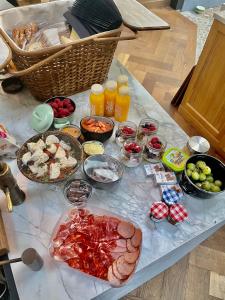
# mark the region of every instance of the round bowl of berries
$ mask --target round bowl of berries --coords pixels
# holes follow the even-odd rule
[[[138,166],[141,163],[142,159],[143,146],[134,139],[129,139],[125,141],[125,142],[122,149],[123,157],[122,162],[128,167],[134,167]]]
[[[127,139],[131,138],[135,138],[137,133],[137,126],[134,122],[128,121],[127,121],[118,125],[118,128],[115,135],[116,143],[121,147]]]
[[[157,133],[159,125],[158,121],[154,119],[150,118],[145,118],[141,120],[138,129],[138,134],[137,136],[139,141],[146,143],[148,137]]]
[[[151,137],[150,138],[147,142],[144,148],[144,152],[143,153],[144,159],[150,162],[154,163],[158,163],[161,159],[166,147],[167,143],[164,138],[158,135],[156,137],[156,135]]]
[[[46,103],[52,107],[54,114],[54,127],[57,129],[59,129],[63,127],[72,123],[73,119],[73,117],[76,107],[75,103],[70,99],[66,97],[62,96],[56,96],[52,98],[51,98],[46,101]]]

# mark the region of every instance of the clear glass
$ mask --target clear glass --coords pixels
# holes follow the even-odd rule
[[[158,130],[159,124],[157,120],[150,118],[145,118],[141,120],[138,127],[138,133],[137,135],[138,141],[144,144],[146,144],[147,141],[149,136],[156,134]]]
[[[136,137],[137,131],[137,126],[134,122],[128,121],[127,121],[118,125],[118,128],[115,135],[115,139],[117,144],[121,147],[122,147],[124,143],[127,139],[134,138]]]
[[[139,143],[138,143],[136,139],[128,139],[124,144],[122,150],[122,161],[125,166],[130,167],[137,167],[142,161],[143,146]],[[131,152],[126,150],[131,144],[136,144],[137,146],[140,150],[140,152],[136,153]]]
[[[87,181],[80,179],[73,179],[69,181],[68,181],[65,186],[64,189],[64,195],[66,199],[71,206],[82,207],[86,205],[88,201],[88,199],[90,199],[92,195],[92,187]]]
[[[166,148],[167,144],[166,140],[162,137],[158,135],[154,135],[149,138],[145,146],[144,147],[143,156],[145,160],[150,162],[152,163],[156,163],[160,162],[163,154]],[[157,138],[161,143],[161,147],[160,149],[156,149],[151,142],[154,138]]]

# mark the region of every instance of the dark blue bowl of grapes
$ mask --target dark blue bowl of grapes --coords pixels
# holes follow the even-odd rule
[[[186,163],[185,169],[182,174],[181,182],[179,183],[184,192],[195,197],[205,199],[212,198],[218,195],[225,194],[225,164],[218,159],[212,156],[205,154],[199,154],[191,156]]]

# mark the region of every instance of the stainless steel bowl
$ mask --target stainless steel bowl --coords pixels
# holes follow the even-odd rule
[[[124,169],[123,165],[117,160],[114,158],[110,156],[106,155],[102,154],[104,155],[96,155],[88,157],[84,162],[83,165],[84,172],[88,180],[91,184],[97,188],[102,189],[110,189],[114,187],[121,180],[123,175]]]

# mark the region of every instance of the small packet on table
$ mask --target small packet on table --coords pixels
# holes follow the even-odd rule
[[[144,165],[144,169],[145,169],[146,176],[152,176],[156,174],[156,173],[161,171],[165,171],[164,167],[162,163],[156,163],[154,164],[148,164]]]
[[[164,172],[160,171],[155,174],[155,177],[156,183],[161,185],[161,184],[165,185],[166,184],[175,184],[177,183],[177,179],[174,173],[172,172]]]

